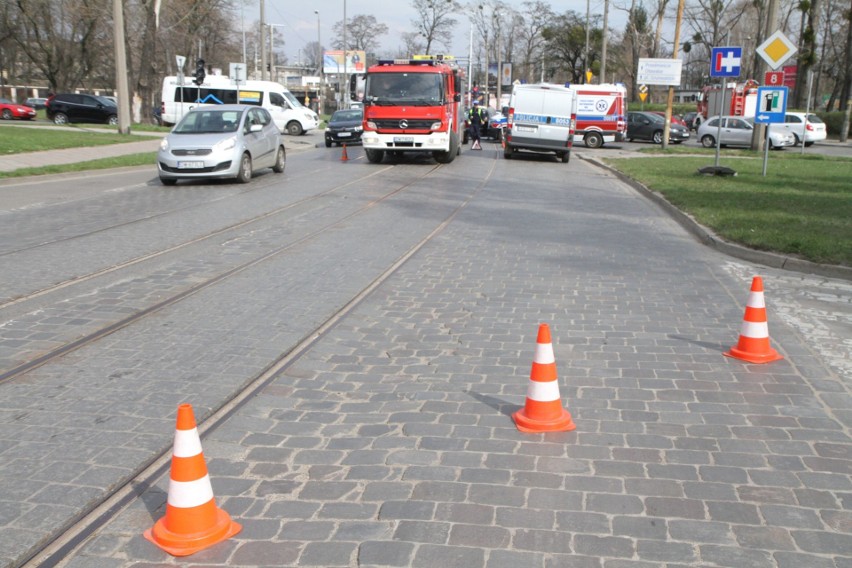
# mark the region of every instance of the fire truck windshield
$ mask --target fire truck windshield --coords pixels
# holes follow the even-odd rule
[[[365,101],[369,104],[382,105],[392,105],[403,104],[425,106],[440,105],[444,104],[442,95],[443,91],[443,82],[442,75],[438,73],[402,73],[388,72],[369,75],[367,76]]]

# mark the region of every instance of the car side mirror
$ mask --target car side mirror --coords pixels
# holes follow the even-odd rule
[[[262,130],[264,125],[260,124],[252,124],[250,127],[250,132],[258,132]]]

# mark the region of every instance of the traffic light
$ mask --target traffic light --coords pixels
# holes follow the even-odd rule
[[[203,83],[206,76],[205,65],[205,61],[202,59],[198,59],[196,63],[196,69],[194,75],[194,83],[199,86]]]

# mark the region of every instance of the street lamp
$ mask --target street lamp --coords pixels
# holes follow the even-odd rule
[[[322,114],[322,102],[323,80],[323,65],[324,61],[322,47],[321,47],[320,24],[320,14],[318,10],[313,11],[317,17],[317,54],[319,83],[318,90],[317,108],[318,114]]]
[[[343,0],[343,51],[344,73],[344,83],[341,87],[341,108],[348,108],[349,105],[346,102],[348,98],[348,82],[349,84],[347,61],[347,36],[346,32],[347,28],[346,0]]]

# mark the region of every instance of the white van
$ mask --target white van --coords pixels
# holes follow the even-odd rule
[[[569,162],[573,142],[576,120],[577,97],[574,91],[561,85],[549,84],[523,84],[514,86],[510,100],[504,144],[504,157],[508,159],[517,151],[522,150],[537,152],[553,153],[564,163]]]
[[[178,83],[177,76],[164,77],[162,94],[161,113],[163,123],[169,125],[175,124],[194,107],[200,104],[233,104],[238,103],[261,106],[268,110],[280,132],[298,136],[318,127],[319,121],[317,114],[312,110],[303,106],[291,92],[278,83],[266,81],[249,81],[236,85],[228,76],[208,75],[200,86],[193,83],[190,77],[185,77],[182,88]]]

